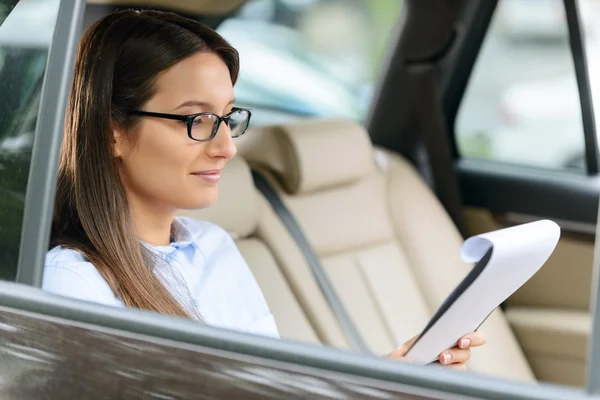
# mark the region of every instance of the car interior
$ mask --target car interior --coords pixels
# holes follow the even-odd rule
[[[312,114],[299,114],[242,95],[240,106],[249,106],[258,117],[245,134],[237,139],[238,155],[228,163],[220,183],[218,204],[205,210],[180,210],[180,215],[212,222],[229,231],[257,280],[274,315],[283,339],[384,356],[420,331],[472,266],[460,259],[460,248],[467,237],[542,218],[552,218],[563,229],[560,243],[545,266],[482,324],[488,344],[474,351],[468,369],[470,373],[525,382],[543,382],[580,387],[586,384],[592,319],[594,248],[598,201],[597,157],[588,150],[597,143],[587,137],[595,131],[584,123],[586,139],[583,170],[546,168],[470,154],[455,127],[465,97],[472,92],[471,80],[478,76],[489,28],[507,0],[485,2],[420,0],[404,0],[383,48],[383,55],[368,102],[355,118]],[[241,12],[252,15],[264,12],[256,4],[270,1],[218,0],[87,0],[81,31],[111,11],[127,7],[143,7],[178,12],[216,28]],[[264,8],[288,18],[292,11],[319,2],[279,1],[283,10]],[[15,193],[24,193],[26,187],[10,187],[0,178],[0,189],[12,195],[6,214],[16,215]],[[31,117],[39,106],[39,94],[31,93],[26,132],[31,137]],[[585,81],[576,62],[572,80],[581,93]],[[579,105],[585,120],[591,108],[590,98]],[[12,240],[2,246],[18,247],[15,231],[6,229]],[[11,268],[0,268],[3,279],[14,280]],[[574,14],[557,1],[570,20]],[[0,131],[0,157],[5,142]],[[274,193],[264,192],[265,183]],[[268,87],[265,94],[279,89]],[[41,86],[42,74],[35,83]]]

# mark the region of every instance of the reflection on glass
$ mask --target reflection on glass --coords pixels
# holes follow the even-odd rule
[[[537,1],[503,0],[500,1],[472,76],[457,120],[456,131],[459,148],[463,156],[491,159],[497,161],[554,169],[572,169],[583,171],[585,167],[584,142],[580,103],[563,2],[559,0]],[[599,26],[594,21],[600,20],[599,0],[578,0],[585,34],[590,77],[593,93],[599,90],[598,40]]]
[[[0,94],[0,172],[0,239],[0,279],[14,279],[18,257],[19,244],[25,194],[42,84],[48,52],[56,21],[60,0],[0,0]]]
[[[378,73],[391,31],[402,9],[402,1],[394,0],[254,0],[248,2],[234,17],[225,21],[217,30],[240,52],[241,62],[240,78],[236,86],[236,97],[240,106],[247,106],[259,111],[253,114],[253,124],[258,125],[299,117],[338,116],[361,120],[366,116]]]

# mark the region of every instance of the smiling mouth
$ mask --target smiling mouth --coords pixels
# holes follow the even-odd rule
[[[221,171],[219,170],[215,170],[211,171],[207,171],[194,173],[190,174],[201,179],[209,183],[213,183],[214,184],[219,182],[221,178]]]

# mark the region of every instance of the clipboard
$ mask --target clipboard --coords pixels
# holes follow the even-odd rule
[[[424,365],[438,360],[440,353],[457,345],[457,341],[466,334],[477,330],[492,312],[511,295],[531,278],[546,262],[554,250],[560,237],[560,227],[551,220],[540,220],[475,236],[466,240],[461,250],[461,257],[465,262],[475,263],[473,268],[446,299],[435,313],[418,338],[409,349],[406,355],[413,363]]]

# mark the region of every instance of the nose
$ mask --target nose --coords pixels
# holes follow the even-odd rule
[[[231,132],[229,126],[224,122],[220,124],[220,125],[217,133],[213,139],[208,142],[207,152],[210,157],[217,158],[221,158],[230,159],[234,157],[237,153],[237,149],[233,139],[231,136]]]

